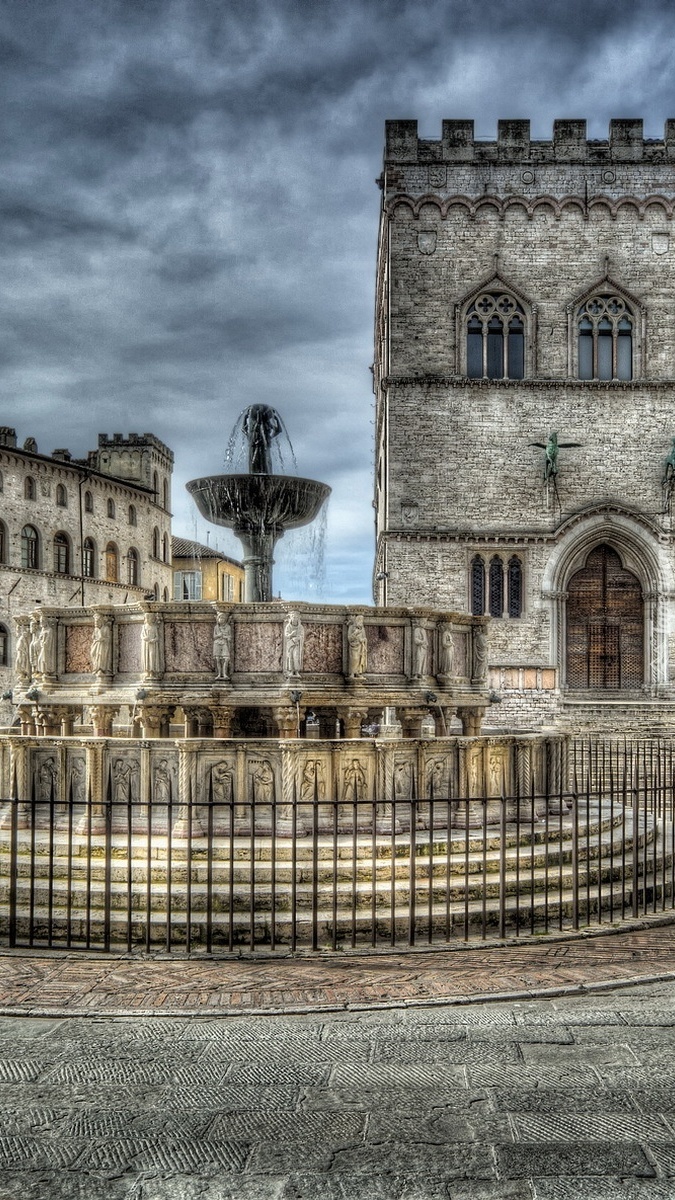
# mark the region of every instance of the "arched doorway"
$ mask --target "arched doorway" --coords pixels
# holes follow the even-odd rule
[[[568,585],[567,614],[567,686],[574,690],[626,690],[640,688],[644,682],[644,622],[642,589],[639,579],[631,572],[624,569],[618,553],[604,543],[590,552],[583,568],[573,575]]]

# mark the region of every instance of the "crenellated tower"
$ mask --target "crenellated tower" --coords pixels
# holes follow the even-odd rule
[[[475,139],[473,121],[444,120],[440,141],[420,138],[415,120],[387,122],[378,259],[375,340],[377,546],[374,592],[378,603],[427,603],[491,617],[491,682],[502,701],[498,720],[502,724],[562,723],[577,728],[612,722],[637,729],[672,716],[674,691],[675,465],[666,463],[675,437],[675,311],[672,219],[675,202],[675,120],[668,120],[662,140],[645,138],[640,120],[612,120],[607,140],[588,140],[584,120],[556,120],[552,140],[532,140],[528,120],[500,120],[496,140]]]

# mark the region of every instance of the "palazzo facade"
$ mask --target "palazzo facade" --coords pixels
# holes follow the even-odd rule
[[[667,121],[663,139],[645,139],[639,120],[613,120],[606,140],[588,141],[584,120],[556,120],[551,141],[532,141],[527,120],[500,121],[496,141],[475,140],[472,121],[444,120],[440,141],[419,138],[416,121],[387,122],[378,260],[374,381],[377,409],[375,601],[379,604],[427,604],[491,618],[489,658],[493,724],[517,728],[555,725],[567,729],[660,729],[675,718],[675,302],[672,219],[675,200],[675,121]]]

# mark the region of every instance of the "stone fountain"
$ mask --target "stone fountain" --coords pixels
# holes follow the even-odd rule
[[[271,448],[273,441],[284,429],[279,414],[270,406],[258,404],[250,407],[242,415],[242,429],[248,445],[248,473],[211,476],[192,480],[186,485],[200,512],[208,521],[231,529],[242,544],[245,575],[245,603],[266,602],[272,600],[272,573],[274,546],[286,530],[303,526],[314,521],[331,490],[327,485],[310,479],[273,473]]]

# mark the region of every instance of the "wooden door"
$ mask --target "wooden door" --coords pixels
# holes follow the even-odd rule
[[[567,617],[567,685],[572,690],[626,690],[641,687],[644,681],[644,623],[642,589],[637,577],[623,568],[618,554],[609,546],[601,545],[590,553],[584,567],[572,577],[568,590]]]

